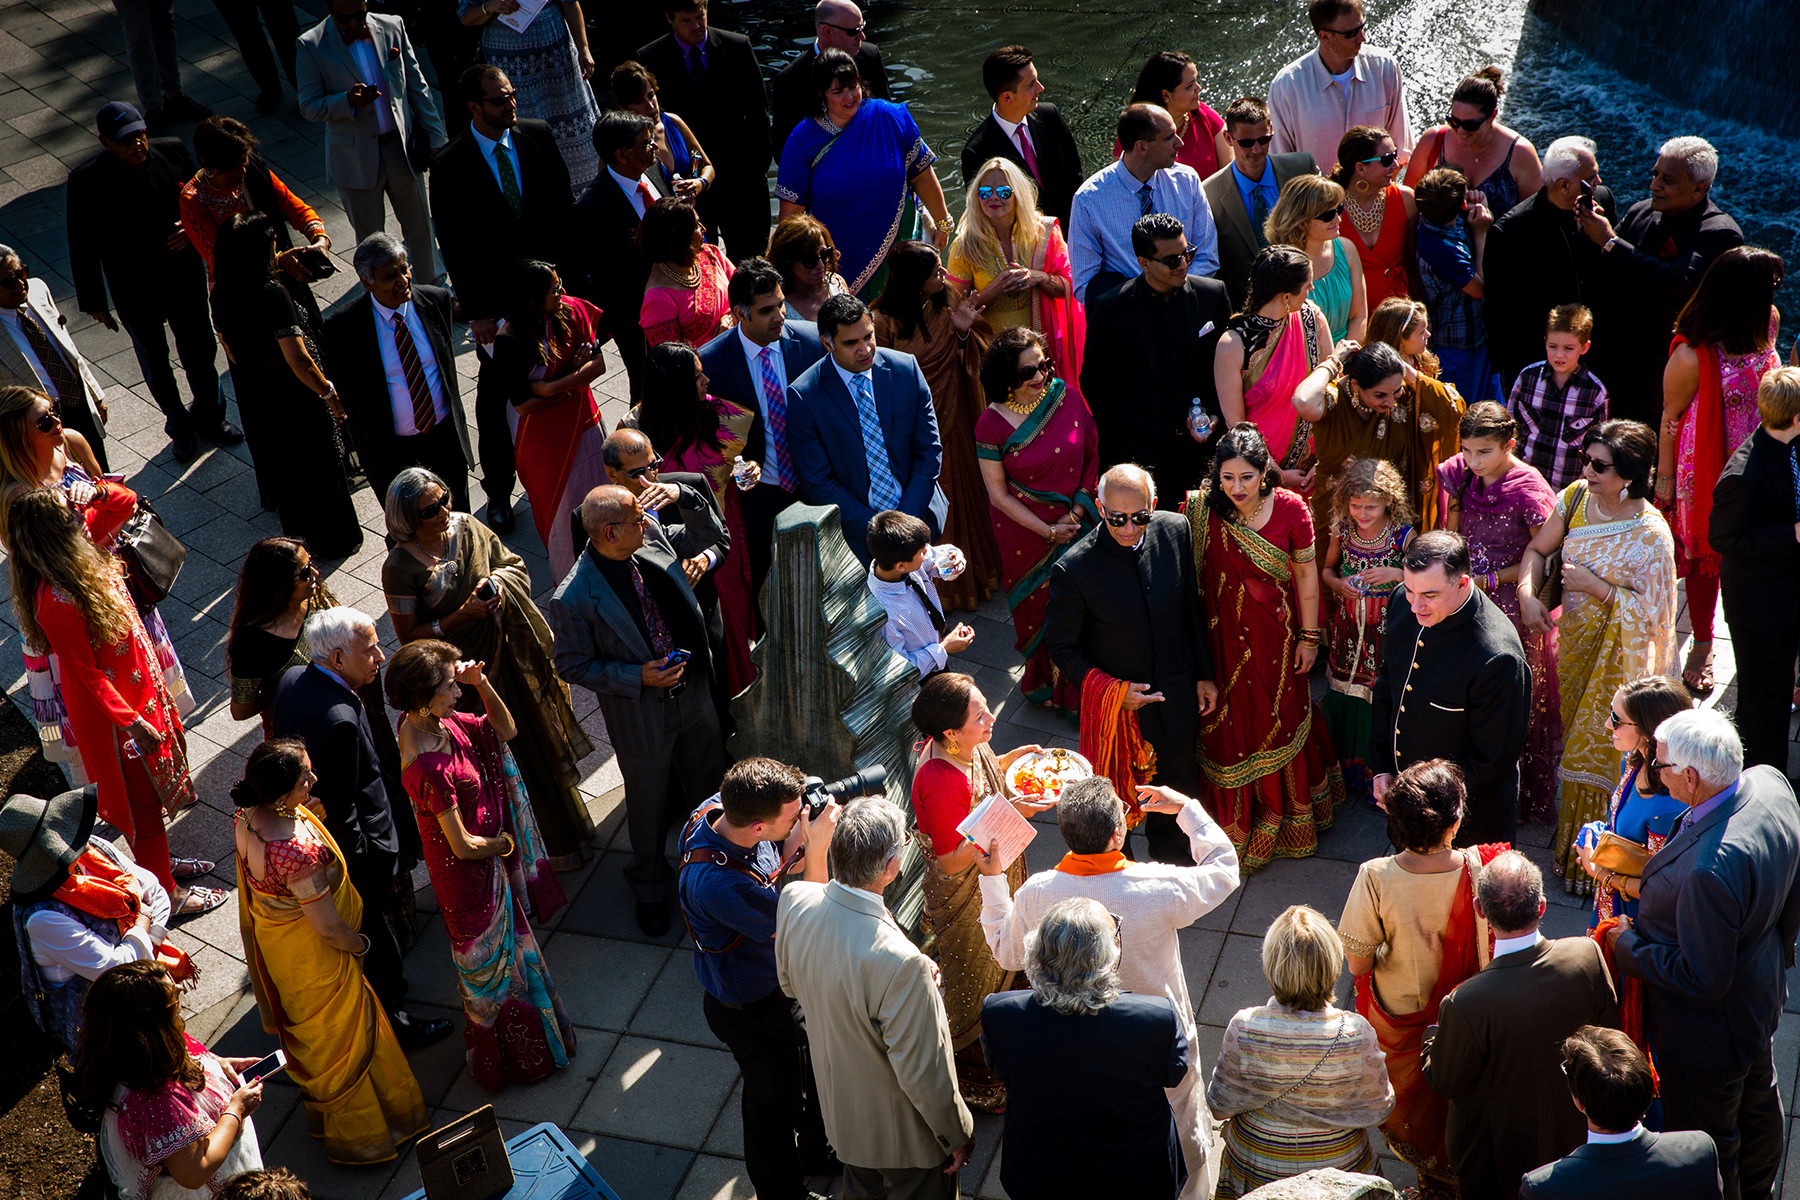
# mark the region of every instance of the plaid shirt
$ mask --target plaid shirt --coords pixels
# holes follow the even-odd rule
[[[1608,398],[1603,384],[1583,366],[1578,366],[1564,387],[1558,388],[1548,362],[1540,361],[1524,368],[1516,378],[1507,407],[1521,425],[1519,456],[1542,473],[1554,489],[1560,490],[1581,476],[1580,446],[1584,433],[1607,418]]]

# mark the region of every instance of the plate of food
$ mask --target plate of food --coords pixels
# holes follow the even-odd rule
[[[1077,752],[1060,748],[1054,748],[1021,755],[1012,765],[1008,773],[1008,785],[1020,798],[1040,802],[1057,800],[1067,784],[1093,776],[1092,764]]]

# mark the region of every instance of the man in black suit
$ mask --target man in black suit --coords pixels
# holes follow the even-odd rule
[[[635,246],[635,235],[646,209],[663,195],[651,168],[655,161],[652,119],[628,110],[607,110],[597,119],[592,136],[603,169],[571,211],[562,259],[565,290],[599,307],[629,376],[633,403],[641,401],[641,378],[647,350],[639,320],[650,264]]]
[[[1085,178],[1074,138],[1056,107],[1039,101],[1044,89],[1028,47],[1011,44],[993,51],[983,63],[983,82],[993,101],[992,109],[968,136],[960,158],[964,184],[974,183],[981,164],[995,157],[1007,158],[1022,167],[1038,186],[1038,211],[1057,218],[1067,238],[1073,195]]]
[[[761,467],[760,483],[742,496],[753,597],[758,597],[772,562],[773,530],[776,516],[796,499],[798,480],[786,442],[786,388],[826,355],[815,323],[785,317],[785,300],[780,273],[760,256],[742,262],[727,289],[736,324],[700,349],[701,362],[714,394],[756,414],[742,456]]]
[[[1661,1079],[1665,1128],[1704,1130],[1717,1145],[1725,1200],[1768,1198],[1782,1162],[1784,1122],[1772,1055],[1772,1041],[1787,999],[1786,970],[1794,965],[1800,911],[1800,809],[1784,776],[1767,765],[1743,770],[1741,744],[1728,719],[1713,709],[1694,709],[1670,717],[1657,728],[1656,772],[1671,796],[1689,806],[1672,837],[1647,861],[1636,922],[1608,931],[1618,970],[1644,981],[1648,1023]]]
[[[135,108],[124,102],[109,102],[96,115],[101,152],[71,170],[66,187],[67,234],[78,308],[110,331],[125,327],[147,387],[162,412],[177,461],[188,462],[198,453],[197,434],[223,446],[242,441],[242,432],[227,422],[217,373],[206,267],[179,226],[179,191],[195,172],[194,160],[179,138],[148,138],[146,123]],[[193,397],[191,409],[183,407],[169,359],[165,322],[171,331]]]
[[[413,1049],[439,1040],[452,1032],[449,1020],[415,1019],[401,1009],[407,988],[398,944],[386,918],[387,902],[393,892],[401,845],[396,820],[414,821],[412,809],[401,793],[398,818],[373,739],[371,719],[356,691],[374,680],[385,657],[373,621],[357,610],[336,606],[308,617],[303,634],[312,654],[311,666],[290,668],[279,683],[272,712],[272,734],[304,740],[316,777],[311,795],[323,806],[325,823],[342,852],[347,875],[364,901],[360,930],[368,944],[362,956],[362,971],[390,1019],[402,1045]],[[385,711],[372,719],[387,720]]]
[[[856,61],[864,96],[885,100],[891,99],[884,61],[878,47],[866,39],[866,28],[860,8],[849,0],[819,0],[814,11],[816,42],[787,64],[773,81],[773,149],[777,161],[795,125],[818,113],[818,100],[811,72],[819,54],[831,49],[843,50]]]
[[[1232,161],[1203,181],[1203,189],[1218,231],[1219,278],[1225,285],[1235,312],[1247,297],[1251,265],[1258,251],[1269,243],[1262,229],[1286,182],[1297,175],[1318,173],[1312,155],[1304,151],[1271,155],[1272,127],[1267,103],[1255,95],[1235,99],[1225,112],[1225,132],[1232,145]]]
[[[1654,1132],[1644,1129],[1642,1119],[1657,1091],[1648,1059],[1622,1031],[1588,1024],[1563,1041],[1561,1051],[1562,1072],[1575,1107],[1584,1115],[1587,1127],[1586,1142],[1561,1159],[1527,1172],[1518,1187],[1519,1200],[1587,1200],[1599,1196],[1654,1196],[1661,1200],[1720,1200],[1722,1189],[1715,1147],[1710,1137],[1698,1131]]]
[[[729,251],[738,256],[761,253],[768,241],[770,222],[768,170],[771,159],[770,127],[761,68],[746,36],[708,27],[708,0],[663,0],[663,11],[672,31],[640,48],[639,61],[656,75],[662,108],[682,116],[704,146],[716,169],[716,183],[699,198],[698,209],[706,224],[717,229]]]
[[[568,170],[547,123],[517,118],[517,94],[506,74],[491,65],[477,65],[464,72],[455,85],[471,124],[437,158],[428,177],[439,245],[472,340],[491,344],[501,317],[511,272],[521,260],[556,260],[573,197]],[[477,392],[476,416],[483,483],[489,500],[487,524],[501,534],[513,527],[510,500],[516,478],[512,437],[504,399],[491,389]]]
[[[1174,513],[1155,511],[1155,481],[1141,466],[1127,463],[1110,468],[1100,479],[1098,501],[1106,522],[1073,543],[1052,568],[1044,637],[1055,667],[1079,687],[1092,669],[1130,684],[1123,706],[1137,713],[1141,731],[1156,753],[1158,783],[1188,796],[1198,793],[1195,740],[1199,717],[1214,710],[1219,699],[1208,652],[1188,522]],[[1144,826],[1150,852],[1159,862],[1191,863],[1188,839],[1172,816],[1150,813]]]
[[[454,509],[469,512],[468,471],[470,456],[467,429],[455,366],[450,292],[426,284],[414,285],[404,244],[395,236],[379,231],[360,242],[353,255],[353,264],[365,292],[324,322],[325,349],[340,381],[339,389],[362,464],[379,503],[385,504],[388,486],[399,472],[409,466],[426,467],[448,483]]]
[[[1738,656],[1735,721],[1742,738],[1746,765],[1767,765],[1786,773],[1788,760],[1789,704],[1796,656],[1800,651],[1800,490],[1796,489],[1794,441],[1800,437],[1800,368],[1781,367],[1764,376],[1757,396],[1761,424],[1729,459],[1714,488],[1707,540],[1720,557],[1720,585],[1726,619],[1735,642],[1755,650]]]
[[[1086,352],[1079,380],[1100,436],[1100,463],[1136,462],[1151,471],[1164,505],[1173,507],[1197,483],[1225,426],[1220,416],[1213,371],[1214,352],[1232,314],[1226,287],[1217,280],[1189,273],[1194,254],[1180,220],[1170,214],[1154,213],[1135,222],[1131,237],[1141,274],[1110,293],[1094,297],[1088,308]],[[1188,413],[1195,397],[1201,400],[1213,424],[1206,439],[1198,442],[1189,432]]]

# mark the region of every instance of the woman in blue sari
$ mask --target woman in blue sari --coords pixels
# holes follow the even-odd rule
[[[885,282],[886,253],[897,242],[917,235],[917,199],[935,226],[930,239],[941,251],[953,227],[942,189],[933,167],[935,159],[905,105],[865,97],[854,59],[841,51],[829,50],[818,56],[812,73],[821,113],[795,127],[782,151],[776,185],[780,218],[807,211],[826,225],[841,256],[838,269],[853,291],[866,300],[878,296]]]

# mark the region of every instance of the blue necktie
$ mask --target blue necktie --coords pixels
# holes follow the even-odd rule
[[[889,464],[885,440],[878,418],[872,388],[867,375],[851,376],[851,390],[856,405],[870,480],[868,501],[878,511],[896,508],[901,498],[901,488]]]
[[[1139,188],[1137,193],[1140,205],[1140,216],[1150,215],[1154,208],[1154,203],[1151,186],[1146,182]]]
[[[1790,469],[1794,487],[1793,507],[1796,520],[1800,522],[1800,458],[1796,455],[1800,450],[1800,446],[1790,442],[1788,450]]]

